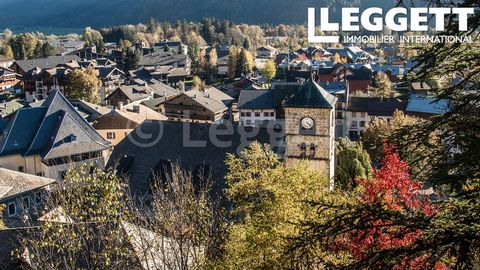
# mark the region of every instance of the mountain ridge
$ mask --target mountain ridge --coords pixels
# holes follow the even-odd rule
[[[333,15],[343,7],[357,6],[361,8],[376,6],[387,8],[393,6],[396,1],[352,0],[273,0],[233,0],[227,1],[219,0],[123,0],[4,0],[0,2],[0,28],[39,27],[103,27],[122,24],[133,24],[147,22],[150,16],[160,21],[175,21],[181,19],[192,21],[198,21],[205,17],[215,17],[221,19],[226,19],[239,23],[262,24],[297,24],[307,22],[307,7],[330,7]]]

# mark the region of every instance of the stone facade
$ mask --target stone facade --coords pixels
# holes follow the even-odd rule
[[[334,140],[335,122],[333,109],[307,108],[285,108],[285,123],[286,149],[285,160],[288,167],[296,164],[302,160],[307,160],[311,168],[320,172],[331,181],[333,186],[334,168]],[[307,117],[314,119],[314,125],[312,129],[308,131],[302,130],[301,125],[301,120]]]

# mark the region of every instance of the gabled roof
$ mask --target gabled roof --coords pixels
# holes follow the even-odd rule
[[[450,104],[448,100],[444,99],[435,99],[434,97],[430,96],[415,95],[411,95],[406,108],[407,113],[418,113],[434,115],[440,115],[446,113],[450,110]]]
[[[140,100],[147,99],[150,97],[149,89],[144,86],[140,85],[132,85],[126,86],[128,85],[123,85],[121,86],[120,86],[115,90],[108,96],[104,99],[108,100],[115,92],[119,91],[126,95],[131,102]]]
[[[141,66],[158,66],[171,65],[178,62],[186,60],[188,56],[182,54],[178,54],[167,52],[160,51],[156,51],[154,52],[143,56],[138,65]]]
[[[275,108],[274,103],[274,95],[273,90],[242,90],[239,97],[238,104],[238,109],[271,109]]]
[[[109,143],[98,134],[67,100],[60,91],[53,91],[40,107],[20,109],[17,113],[7,129],[5,137],[0,142],[0,156],[19,154],[25,156],[40,154],[43,158],[49,157],[53,158],[55,151],[63,156],[67,156],[106,149]],[[65,142],[68,137],[72,141]]]
[[[397,99],[393,98],[385,98],[382,100],[379,98],[373,97],[350,97],[347,109],[348,111],[359,112],[366,112],[372,116],[393,116],[393,113],[397,110],[401,111],[405,111],[407,103]]]
[[[114,71],[118,71],[122,76],[124,73],[123,71],[115,67],[100,67],[96,70],[98,70],[98,73],[101,78],[106,78],[110,76]]]
[[[68,55],[64,56],[52,56],[45,58],[40,59],[22,60],[18,60],[14,62],[25,72],[27,72],[31,70],[36,67],[41,68],[39,69],[53,68],[59,66],[57,65],[65,64],[72,61],[79,61],[81,60],[78,56],[74,55]]]
[[[251,142],[255,141],[271,144],[275,151],[279,149],[279,140],[284,136],[278,132],[271,133],[265,128],[251,128],[239,126],[231,126],[194,123],[188,123],[188,129],[185,129],[185,123],[172,121],[145,121],[133,132],[116,146],[107,165],[111,167],[126,156],[133,160],[130,164],[129,168],[125,170],[133,193],[143,193],[148,192],[150,186],[149,177],[157,165],[163,161],[180,162],[183,170],[194,171],[200,164],[210,165],[214,192],[223,192],[225,185],[223,178],[228,171],[224,161],[227,153],[238,153],[239,149],[247,146]],[[185,148],[185,139],[191,141],[201,141],[201,145],[192,145]],[[220,146],[214,142],[213,138],[229,143],[228,145]],[[222,130],[215,137],[211,136],[211,130]],[[247,138],[243,135],[245,131],[252,135]],[[148,131],[149,136],[142,136],[141,133]],[[270,135],[274,133],[274,138]]]
[[[191,90],[183,93],[181,94],[184,95],[191,99],[197,103],[201,106],[214,113],[224,111],[228,109],[226,105],[220,100],[218,100],[209,95],[202,91],[195,90]]]
[[[32,191],[55,183],[56,181],[53,179],[46,178],[10,170],[2,168],[0,168],[0,201],[23,194],[23,193]]]
[[[333,109],[337,100],[337,98],[329,93],[319,85],[311,79],[308,79],[298,90],[294,95],[285,101],[285,107],[300,108],[316,108]]]
[[[134,129],[144,121],[149,120],[167,120],[167,117],[143,105],[136,105],[130,104],[125,106],[121,109],[114,109],[109,113],[102,116],[97,119],[93,125],[94,128],[98,130],[107,129]],[[138,111],[135,111],[134,106],[138,106]]]

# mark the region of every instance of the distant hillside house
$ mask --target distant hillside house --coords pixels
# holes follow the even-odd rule
[[[202,91],[194,90],[184,92],[174,98],[165,102],[164,105],[164,114],[171,120],[192,122],[221,123],[225,120],[231,118],[230,108],[234,99],[221,91],[213,87],[211,87]]]
[[[117,109],[114,109],[109,113],[103,115],[94,122],[93,126],[100,134],[105,139],[109,141],[112,145],[116,145],[132,132],[134,129],[145,121],[152,120],[167,120],[167,117],[140,104],[130,104]]]
[[[164,40],[154,45],[154,49],[161,50],[165,50],[163,49],[168,48],[170,52],[174,52],[179,53],[186,55],[187,55],[188,50],[188,46],[183,44],[179,41],[172,41]]]
[[[269,45],[265,45],[267,46],[263,46],[257,49],[256,52],[258,58],[271,58],[275,57],[278,53],[277,49]]]
[[[34,175],[43,176],[59,180],[63,178],[70,167],[88,163],[94,164],[99,167],[103,168],[109,144],[77,111],[68,101],[60,91],[54,91],[40,107],[26,108],[19,109],[10,123],[0,141],[0,166],[9,169]]]
[[[25,215],[41,209],[45,197],[49,191],[56,182],[54,179],[37,176],[19,172],[3,168],[0,168],[0,204],[7,206],[2,215],[8,225],[11,219],[20,219]]]

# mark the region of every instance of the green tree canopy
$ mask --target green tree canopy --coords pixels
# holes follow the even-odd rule
[[[70,72],[67,76],[67,81],[65,90],[66,94],[69,98],[85,100],[85,101],[97,104],[100,100],[99,91],[101,83],[100,79],[97,76],[97,71],[93,69],[87,69],[83,70],[77,69]]]
[[[348,190],[352,189],[356,186],[355,179],[360,178],[366,179],[370,178],[372,169],[370,158],[367,151],[365,150],[360,142],[353,142],[346,138],[341,138],[336,143],[336,148],[335,152],[336,156],[335,163],[335,187]]]

